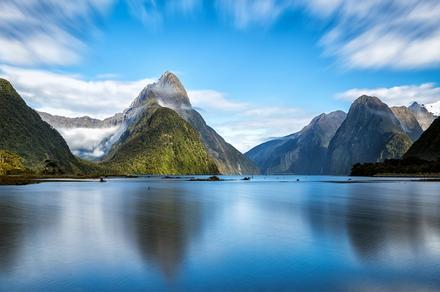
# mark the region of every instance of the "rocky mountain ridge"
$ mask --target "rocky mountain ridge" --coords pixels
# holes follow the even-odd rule
[[[432,113],[428,111],[424,105],[420,105],[419,103],[415,102],[413,102],[408,108],[413,114],[423,130],[424,131],[429,127],[436,118],[436,116]]]
[[[272,140],[257,146],[250,150],[245,155],[256,163],[264,174],[296,173],[307,174],[321,174],[325,171],[323,163],[326,159],[328,145],[339,127],[347,115],[342,111],[336,111],[328,114],[322,114],[316,117],[305,127],[299,132],[280,138]]]

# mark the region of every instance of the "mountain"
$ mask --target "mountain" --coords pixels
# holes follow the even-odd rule
[[[150,106],[137,117],[136,122],[129,126],[121,137],[119,141],[115,143],[102,164],[107,167],[116,170],[116,172],[130,174],[134,173],[153,174],[217,174],[218,170],[217,166],[209,156],[205,147],[201,141],[198,133],[194,130],[192,126],[179,116],[175,111],[158,105],[150,104]]]
[[[404,106],[399,106],[401,107],[392,107],[391,109],[394,114],[399,121],[402,129],[412,140],[412,141],[416,141],[422,134],[423,130],[420,125],[412,111],[408,109],[408,108]]]
[[[346,115],[343,111],[337,111],[327,114],[322,114],[316,117],[305,127],[300,131],[291,135],[266,142],[255,147],[245,154],[251,160],[260,168],[262,172],[267,174],[284,173],[309,174],[322,174],[324,170],[323,167],[325,165],[327,154],[327,149],[330,142],[337,130],[345,119]]]
[[[67,173],[80,172],[80,164],[70,151],[66,143],[60,134],[48,124],[41,119],[37,112],[30,108],[7,80],[0,79],[0,149],[10,151],[18,155],[23,158],[25,167],[37,172],[42,172],[49,169]]]
[[[159,106],[169,108],[173,110],[196,130],[200,136],[202,142],[221,173],[226,174],[243,174],[258,173],[256,166],[240,152],[227,142],[210,127],[206,123],[200,114],[193,109],[186,91],[177,76],[170,72],[165,72],[157,82],[146,86],[135,99],[130,106],[121,113],[103,120],[94,119],[89,117],[71,118],[56,116],[40,112],[41,117],[61,133],[74,153],[82,158],[90,160],[108,160],[109,152],[122,136],[127,134],[127,129],[133,126],[151,106],[155,107]]]
[[[215,162],[220,173],[225,174],[246,174],[257,173],[258,171],[254,164],[236,149],[228,143],[210,127],[206,123],[202,117],[197,111],[193,109],[185,89],[177,76],[170,72],[165,72],[156,83],[147,85],[124,113],[124,127],[127,127],[136,122],[139,116],[150,107],[157,105],[169,108],[173,110],[196,130],[200,136],[202,142],[206,148],[210,156]],[[117,134],[122,135],[119,131]]]
[[[359,163],[353,166],[351,175],[356,176],[390,175],[417,175],[430,176],[434,175],[438,176],[440,172],[440,118],[437,118],[431,125],[409,149],[404,155],[402,159],[388,159],[382,162],[370,163]]]
[[[416,102],[413,102],[408,108],[414,115],[421,127],[424,131],[430,126],[435,119],[436,117],[433,113],[429,112],[424,105],[421,105]]]
[[[431,125],[421,136],[411,147],[404,156],[405,159],[414,158],[420,159],[428,161],[435,161],[440,159],[440,118],[436,118]]]
[[[48,113],[42,112],[38,112],[42,120],[46,122],[56,129],[61,128],[67,129],[74,128],[107,128],[111,127],[118,126],[122,123],[123,117],[122,113],[116,113],[113,117],[107,118],[103,120],[95,119],[87,116],[71,118],[57,115],[52,115]]]
[[[412,143],[411,139],[402,129],[398,120],[389,107],[377,98],[364,95],[355,100],[351,106],[348,115],[329,144],[327,167],[327,172],[333,174],[349,174],[353,165],[357,163],[382,161],[391,158],[400,158],[408,149]]]

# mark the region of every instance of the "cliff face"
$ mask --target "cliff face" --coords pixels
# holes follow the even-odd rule
[[[412,140],[413,141],[415,141],[422,135],[423,131],[419,123],[412,112],[406,107],[404,106],[400,106],[402,107],[392,107],[391,109],[394,114],[399,121],[402,129]]]
[[[322,114],[316,117],[305,127],[301,131],[285,137],[269,141],[255,147],[245,154],[249,158],[256,163],[263,173],[269,174],[274,173],[318,174],[324,173],[324,168],[326,161],[328,145],[345,118],[346,114],[341,111],[337,111],[327,114]]]
[[[402,129],[398,120],[388,106],[375,97],[365,96],[360,96],[352,105],[346,118],[336,133],[329,145],[327,168],[327,172],[333,174],[349,174],[353,165],[357,163],[382,161],[389,158],[400,158],[408,149],[411,145],[412,141]]]

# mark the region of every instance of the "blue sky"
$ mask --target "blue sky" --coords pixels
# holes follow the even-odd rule
[[[68,1],[42,0],[17,1],[5,0],[0,3],[0,75],[9,79],[32,107],[53,113],[72,116],[89,115],[102,118],[124,109],[143,86],[157,78],[166,70],[171,70],[179,76],[189,92],[193,105],[199,109],[207,121],[230,142],[243,151],[270,137],[289,134],[302,128],[314,115],[339,109],[347,111],[353,98],[364,93],[377,95],[390,105],[406,105],[414,99],[431,106],[433,110],[439,109],[440,91],[440,5],[439,1],[319,0],[216,0],[211,1],[193,0],[160,1],[156,0],[90,0]]]

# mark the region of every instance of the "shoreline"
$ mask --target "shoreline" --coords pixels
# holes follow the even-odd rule
[[[206,175],[207,177],[203,177],[172,175],[116,175],[96,176],[98,175],[82,176],[69,175],[63,176],[53,176],[45,175],[41,176],[33,175],[12,175],[8,176],[0,176],[0,185],[23,185],[36,184],[48,182],[106,182],[106,178],[127,178],[125,179],[143,177],[156,177],[164,180],[175,179],[181,179],[185,181],[199,182],[200,181],[209,181],[213,182],[220,181],[226,181],[231,180],[222,178]],[[321,182],[334,183],[366,183],[379,182],[381,178],[391,180],[385,180],[382,182],[399,181],[408,181],[431,182],[440,182],[440,174],[416,174],[412,175],[406,174],[377,174],[379,175],[367,176],[346,176],[348,180],[320,180]],[[237,180],[245,181],[250,179],[237,178]],[[359,180],[360,177],[369,178],[365,180]],[[298,182],[298,180],[293,182]]]
[[[71,175],[63,176],[32,176],[34,175],[28,176],[13,175],[9,176],[0,176],[0,185],[22,185],[37,184],[47,182],[99,182],[103,179],[108,178],[134,178],[138,176],[129,175],[99,176],[92,175],[94,176],[69,176]]]

